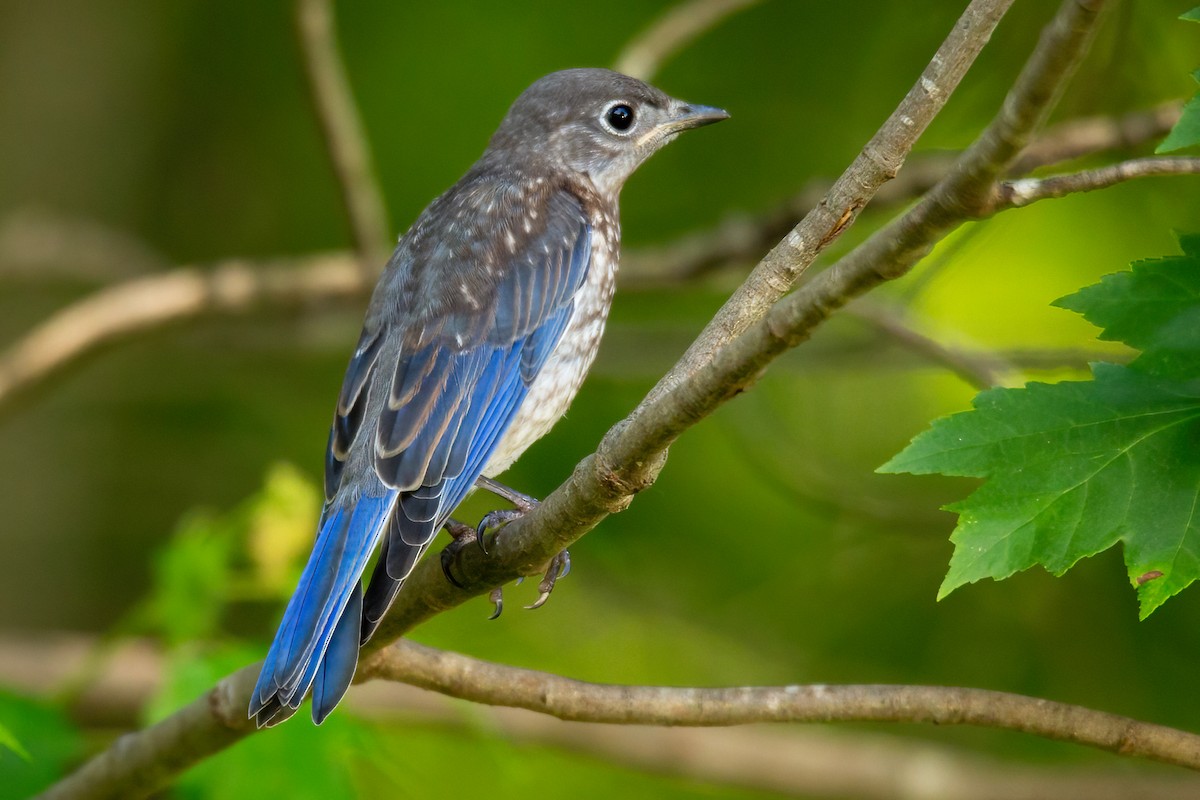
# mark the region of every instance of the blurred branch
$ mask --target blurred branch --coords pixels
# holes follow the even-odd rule
[[[615,61],[613,70],[650,82],[664,63],[694,40],[732,15],[756,4],[762,0],[687,0],[671,7],[645,30],[626,45]]]
[[[295,12],[300,44],[314,108],[342,194],[364,281],[371,282],[386,259],[392,242],[383,195],[378,183],[368,142],[364,132],[337,44],[332,0],[296,0]]]
[[[520,708],[493,706],[465,711],[443,694],[412,686],[378,681],[354,688],[346,703],[358,715],[383,722],[443,726],[462,731],[479,730],[482,715],[484,728],[512,741],[556,748],[654,773],[727,786],[805,796],[850,796],[872,800],[912,800],[916,798],[1022,800],[1051,796],[1061,800],[1121,800],[1135,796],[1142,800],[1166,800],[1200,792],[1200,780],[1187,776],[1118,773],[1094,769],[1035,768],[982,758],[937,745],[875,734],[753,728],[616,727],[600,723],[568,722]],[[162,656],[147,642],[132,640],[120,644],[88,687],[70,705],[71,716],[103,727],[136,725],[144,706],[162,684]],[[87,660],[96,640],[78,635],[0,638],[0,683],[26,693],[49,696]]]
[[[354,262],[343,256],[314,256],[276,264],[251,263],[239,260],[224,261],[209,271],[186,267],[121,283],[98,291],[52,315],[0,355],[0,409],[8,408],[21,391],[33,388],[72,364],[116,341],[172,323],[213,314],[245,313],[265,303],[278,307],[302,306],[358,297],[365,289]]]
[[[1063,197],[1069,194],[1099,190],[1128,181],[1142,178],[1192,174],[1200,174],[1200,157],[1149,157],[1129,160],[1094,169],[1068,174],[1038,178],[1025,178],[1003,182],[998,185],[995,206],[997,210],[1009,206],[1018,207],[1027,205],[1040,200]]]
[[[1119,116],[1102,116],[1068,121],[1053,127],[1026,147],[1010,166],[1008,175],[1023,175],[1038,168],[1060,163],[1105,151],[1134,149],[1148,142],[1160,139],[1170,131],[1181,115],[1182,105],[1179,101],[1171,101],[1147,110]]]
[[[0,221],[0,279],[46,280],[67,278],[81,282],[102,283],[129,278],[163,266],[163,258],[140,240],[92,220],[74,218],[36,207],[24,207],[8,212]]]
[[[1018,373],[1016,366],[1007,362],[996,353],[980,349],[971,350],[950,346],[919,331],[906,316],[884,305],[861,300],[846,308],[847,313],[867,323],[896,343],[924,357],[945,367],[969,384],[981,390],[1005,384],[1005,377]]]

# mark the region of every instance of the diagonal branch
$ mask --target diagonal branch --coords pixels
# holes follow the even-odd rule
[[[823,250],[846,230],[882,185],[896,176],[916,141],[945,104],[1011,4],[1011,0],[995,0],[991,2],[972,2],[903,100],[813,210],[763,258],[687,350],[676,366],[661,380],[635,414],[640,414],[645,406],[703,366],[719,348],[733,341],[766,313],[770,306],[789,291]]]
[[[684,356],[629,417],[610,429],[596,452],[579,463],[566,483],[551,494],[536,511],[509,525],[486,561],[474,552],[464,554],[462,565],[467,591],[450,585],[429,558],[419,564],[371,642],[362,649],[364,658],[433,615],[521,575],[534,575],[556,554],[587,533],[609,515],[626,509],[636,494],[653,483],[666,460],[666,449],[680,434],[747,387],[773,359],[791,346],[789,338],[777,337],[761,323],[748,333],[766,332],[767,338],[743,336],[733,340],[738,328],[760,318],[774,292],[782,293],[819,252],[852,224],[854,217],[913,147],[918,134],[944,104],[986,42],[1011,0],[973,0],[912,90],[823,201],[752,272]],[[714,341],[731,339],[734,343],[704,355]],[[1038,48],[1059,46],[1057,40]]]
[[[864,321],[901,346],[920,354],[929,360],[938,363],[978,390],[982,390],[1005,384],[1007,378],[1017,372],[1016,365],[1010,363],[995,353],[982,350],[969,350],[948,345],[918,330],[898,312],[882,304],[868,303],[863,299],[846,308],[847,313]]]
[[[387,257],[391,236],[382,192],[378,184],[369,146],[353,99],[348,79],[337,45],[332,0],[296,0],[296,23],[314,108],[343,197],[344,204],[364,279],[369,282],[374,279],[378,267]]]

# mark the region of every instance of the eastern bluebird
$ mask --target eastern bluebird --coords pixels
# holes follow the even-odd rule
[[[261,727],[290,717],[311,689],[313,721],[320,724],[340,700],[354,676],[360,647],[371,635],[417,561],[458,504],[477,484],[518,502],[524,497],[486,478],[502,472],[565,413],[595,357],[613,295],[619,244],[618,193],[639,164],[684,130],[726,119],[724,110],[684,103],[634,78],[601,69],[574,69],[551,74],[535,82],[515,101],[478,162],[450,190],[432,202],[400,240],[375,289],[338,398],[325,463],[325,501],[314,548],[267,655],[248,710]],[[378,544],[381,552],[365,594],[361,576]]]

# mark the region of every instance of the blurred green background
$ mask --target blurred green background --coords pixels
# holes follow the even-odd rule
[[[974,391],[956,377],[888,343],[855,319],[839,318],[778,364],[760,384],[680,439],[658,484],[572,549],[576,569],[541,612],[522,613],[535,588],[509,587],[510,611],[490,624],[483,599],[439,617],[412,638],[493,660],[604,682],[705,685],[799,682],[901,682],[978,686],[1043,696],[1200,730],[1195,672],[1200,656],[1200,592],[1186,592],[1142,624],[1117,551],[1087,561],[1060,580],[1038,571],[964,589],[937,605],[954,517],[935,509],[969,491],[970,483],[871,474],[934,417],[966,407]],[[176,530],[244,551],[244,500],[258,496],[273,464],[295,464],[294,497],[318,479],[331,405],[361,318],[362,305],[214,319],[155,332],[106,351],[0,415],[0,633],[125,630],[160,635],[172,654],[171,684],[155,708],[192,697],[228,669],[261,656],[280,609],[278,594],[233,585],[253,572],[235,554],[191,559]],[[121,276],[232,257],[270,258],[346,248],[350,242],[337,188],[308,101],[288,2],[0,1],[0,342],[11,343],[49,313]],[[673,95],[730,109],[732,121],[676,143],[640,171],[622,197],[626,248],[660,244],[731,215],[767,212],[813,179],[837,176],[913,82],[965,4],[940,0],[846,3],[769,0],[721,24],[667,64],[655,82]],[[624,43],[671,4],[631,0],[582,5],[533,0],[513,4],[346,2],[338,7],[340,40],[397,234],[472,163],[512,99],[531,81],[555,68],[610,64]],[[1048,303],[1136,259],[1175,253],[1173,231],[1200,231],[1200,180],[1155,179],[1007,213],[954,234],[914,275],[876,294],[908,305],[951,343],[1003,348],[1096,348],[1090,325]],[[348,711],[317,732],[303,719],[233,748],[170,796],[245,797],[262,785],[291,796],[435,797],[485,791],[494,797],[525,797],[548,781],[577,797],[606,796],[615,789],[655,796],[753,796],[750,792],[652,777],[577,755],[509,743],[493,732],[361,723]],[[507,482],[535,495],[548,494],[671,364],[739,279],[735,268],[687,286],[619,292],[601,359],[568,417],[507,475]],[[1200,30],[1176,20],[1188,2],[1127,0],[1117,6],[1054,119],[1132,111],[1192,93]],[[1056,3],[1018,2],[917,152],[962,148],[988,122]],[[107,732],[41,734],[67,723],[51,709],[10,696],[0,703],[0,721],[26,743],[58,742],[51,764],[69,763]],[[1017,758],[1114,765],[1112,758],[1008,734],[907,728],[902,732]],[[90,232],[123,258],[46,257],[28,271],[29,229]],[[164,549],[212,577],[215,596],[165,590]],[[168,614],[146,612],[145,597],[156,590],[160,609],[221,602],[221,612],[184,630],[204,638],[184,645]],[[38,786],[37,767],[0,751],[0,773]],[[869,212],[824,263],[882,222]],[[1036,377],[1080,376],[1066,369]]]

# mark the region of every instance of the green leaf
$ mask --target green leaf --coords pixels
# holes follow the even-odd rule
[[[1135,361],[1133,366],[1153,374],[1183,378],[1197,377],[1200,373],[1200,235],[1180,237],[1184,255],[1136,262],[1129,271],[1106,276],[1097,284],[1055,301],[1054,305],[1081,313],[1089,322],[1103,328],[1100,339],[1123,342],[1144,352]]]
[[[192,511],[182,519],[173,535],[155,556],[153,590],[132,617],[132,630],[159,635],[171,646],[216,638],[232,603],[240,600],[289,597],[312,541],[321,502],[319,489],[292,465],[277,464],[270,469],[262,489],[229,512]]]
[[[952,540],[956,547],[939,597],[981,578],[1001,579],[1037,564],[1060,575],[1079,560],[1123,542],[1130,580],[1137,588],[1143,617],[1200,576],[1200,449],[1194,445],[1200,438],[1200,237],[1183,238],[1184,256],[1135,263],[1131,272],[1116,274],[1056,303],[1104,327],[1103,337],[1143,349],[1130,366],[1093,365],[1093,381],[1027,384],[1023,389],[995,389],[976,396],[973,410],[940,420],[879,470],[885,472],[937,473],[983,478],[987,481],[965,500],[948,507],[960,515]]]
[[[1200,145],[1200,93],[1186,103],[1182,110],[1180,118],[1166,137],[1155,149],[1156,153],[1166,153]],[[1200,83],[1200,69],[1192,75]]]
[[[1164,140],[1156,149],[1155,153],[1165,153],[1200,145],[1200,93],[1191,99],[1184,107],[1179,120]],[[1185,21],[1200,22],[1200,6],[1181,15],[1180,19]],[[1193,73],[1193,78],[1200,82],[1200,70]]]
[[[39,792],[64,775],[68,769],[77,764],[83,752],[83,740],[79,733],[60,709],[53,705],[0,690],[0,739],[4,740],[0,748],[0,797],[29,797]]]

